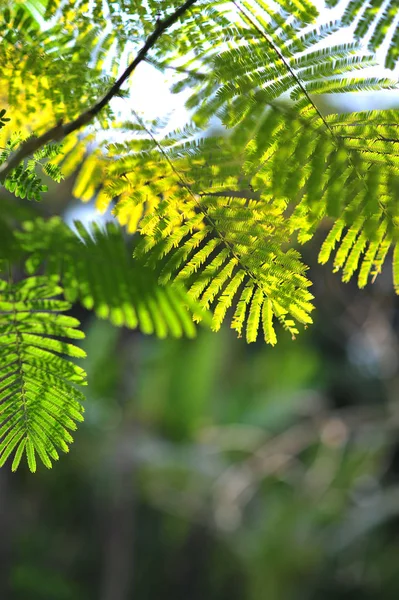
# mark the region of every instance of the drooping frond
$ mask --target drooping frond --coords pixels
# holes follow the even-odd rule
[[[399,187],[398,167],[399,163],[399,116],[396,110],[334,115],[328,117],[328,122],[334,133],[343,143],[356,168],[357,177],[349,188],[348,200],[345,205],[339,205],[341,215],[333,226],[320,251],[319,260],[323,264],[327,262],[337,246],[334,259],[334,271],[342,270],[343,281],[348,281],[358,271],[358,286],[364,287],[369,279],[373,280],[381,271],[383,264],[391,245],[397,243],[397,228],[399,213],[396,199]],[[340,195],[345,197],[345,187]]]
[[[46,221],[41,219],[25,223],[23,231],[16,233],[18,244],[25,255],[28,272],[33,273],[43,264],[48,275],[60,275],[66,299],[70,302],[80,301],[85,308],[94,310],[100,318],[110,319],[113,324],[134,329],[138,327],[145,334],[155,333],[159,338],[185,336],[194,337],[196,332],[192,317],[202,310],[188,297],[182,285],[160,286],[157,280],[157,273],[145,267],[142,263],[133,261],[121,229],[109,222],[104,230],[93,224],[90,230],[86,230],[80,223],[76,223],[78,233],[74,232],[57,217]]]
[[[297,233],[300,243],[308,241],[325,216],[342,219],[342,227],[352,227],[357,218],[362,217],[362,235],[345,271],[345,281],[355,269],[363,252],[383,225],[391,237],[398,215],[396,197],[398,186],[398,137],[399,117],[397,111],[380,111],[326,116],[323,122],[309,114],[300,114],[275,107],[265,111],[245,144],[244,125],[238,126],[230,137],[201,137],[200,132],[189,128],[159,141],[146,138],[129,143],[115,145],[114,152],[122,154],[109,168],[111,191],[122,198],[115,208],[116,215],[144,235],[151,237],[159,226],[159,219],[167,219],[168,225],[163,224],[166,233],[171,231],[171,223],[180,223],[181,218],[189,220],[197,213],[192,201],[192,194],[199,198],[210,196],[221,198],[232,197],[259,200],[260,196],[268,198],[287,220],[289,236]],[[340,268],[342,252],[335,268]],[[145,171],[139,168],[145,158]]]
[[[399,58],[399,5],[397,0],[347,0],[342,19],[342,24],[348,26],[355,23],[355,27],[354,34],[357,39],[367,38],[368,47],[373,52],[386,45],[386,51],[385,66],[393,70]],[[327,6],[332,7],[338,5],[338,0],[326,0]]]
[[[86,384],[84,370],[66,357],[81,358],[85,356],[84,351],[66,340],[83,338],[84,334],[78,328],[79,322],[74,318],[60,313],[70,309],[70,303],[54,298],[63,292],[53,278],[45,277],[31,277],[14,284],[0,279],[0,467],[13,455],[12,470],[16,470],[25,452],[30,471],[36,471],[36,454],[47,468],[51,468],[53,460],[58,460],[60,450],[68,452],[68,445],[73,441],[70,431],[76,430],[76,422],[83,421],[83,394],[74,386]]]
[[[289,240],[289,231],[279,209],[265,200],[248,200],[216,193],[212,196],[205,196],[198,200],[192,199],[191,207],[194,217],[169,218],[165,215],[159,215],[158,222],[152,230],[152,234],[148,233],[135,251],[135,256],[140,258],[147,253],[149,266],[161,265],[160,282],[181,281],[188,285],[189,294],[206,308],[213,307],[213,330],[219,329],[229,308],[234,308],[231,325],[241,337],[244,328],[247,342],[256,341],[262,320],[265,340],[273,344],[276,340],[272,321],[274,316],[294,337],[298,333],[297,322],[307,325],[311,322],[312,296],[308,290],[310,283],[305,276],[306,267],[302,264],[298,253],[292,248],[282,248]]]
[[[155,227],[154,212],[183,214],[190,219],[191,204],[187,200],[187,184],[192,192],[203,197],[209,194],[237,192],[249,187],[285,204],[290,215],[290,233],[299,232],[299,240],[303,242],[310,238],[325,214],[336,217],[344,211],[344,222],[351,226],[354,211],[363,211],[367,221],[366,232],[375,231],[375,203],[383,191],[383,198],[391,197],[396,184],[395,165],[395,140],[389,139],[381,152],[382,139],[371,135],[359,144],[348,132],[349,124],[345,117],[323,117],[314,101],[314,94],[395,87],[395,81],[344,77],[345,73],[375,64],[371,57],[362,57],[356,44],[317,49],[311,47],[338,28],[335,24],[309,32],[298,20],[285,21],[281,13],[274,13],[262,4],[267,20],[257,13],[254,21],[250,5],[245,5],[244,25],[235,25],[223,32],[219,46],[209,50],[207,56],[213,69],[200,84],[200,91],[189,99],[189,107],[198,107],[196,115],[200,123],[217,114],[232,132],[217,139],[205,139],[196,132],[188,129],[160,141],[155,141],[155,135],[137,137],[130,142],[112,145],[110,155],[112,162],[108,171],[110,183],[107,188],[109,198],[120,196],[114,212],[120,221],[133,231],[138,228],[145,236]],[[289,93],[296,109],[284,110],[275,102]],[[369,167],[383,164],[384,173],[379,184],[373,183],[375,170]],[[359,127],[366,128],[367,117],[359,114]],[[395,113],[390,121],[395,129],[397,117]],[[151,216],[139,224],[146,212]],[[183,174],[184,185],[176,174]]]

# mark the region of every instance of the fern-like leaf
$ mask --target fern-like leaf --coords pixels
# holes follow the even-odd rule
[[[94,224],[88,229],[78,222],[74,223],[78,231],[73,231],[58,218],[53,218],[47,221],[40,219],[24,223],[24,230],[16,233],[21,252],[25,259],[27,269],[30,274],[35,273],[43,264],[47,275],[60,276],[66,299],[72,303],[79,300],[86,309],[94,310],[98,317],[108,319],[115,325],[134,329],[138,327],[145,335],[154,333],[161,338],[186,336],[192,338],[197,334],[193,318],[198,312],[206,318],[205,313],[195,301],[189,297],[181,284],[159,284],[158,279],[159,273],[132,259],[131,252],[120,228],[112,223],[107,223],[105,230]]]
[[[147,233],[136,249],[135,256],[141,259],[146,256],[148,265],[161,264],[161,278],[184,283],[188,289],[188,293],[205,308],[211,307],[214,313],[212,326],[215,331],[219,329],[230,307],[236,308],[230,324],[240,337],[245,326],[246,340],[253,343],[257,339],[263,310],[267,312],[264,331],[266,341],[273,344],[275,340],[271,323],[274,315],[294,337],[298,331],[295,322],[306,324],[311,322],[312,296],[307,289],[311,283],[305,277],[306,268],[301,262],[298,254],[292,247],[282,250],[281,246],[289,241],[289,232],[287,223],[272,204],[262,199],[248,201],[244,198],[226,197],[222,192],[211,197],[203,197],[200,202],[191,198],[191,209],[194,215],[182,221],[170,219],[168,215],[158,214],[158,223],[152,232]],[[170,243],[173,238],[177,243]]]
[[[86,352],[66,340],[83,338],[84,334],[78,328],[79,323],[75,318],[59,313],[69,310],[71,305],[63,300],[53,298],[63,292],[53,278],[45,277],[31,277],[14,284],[0,280],[0,467],[14,454],[12,470],[16,470],[25,452],[30,471],[36,471],[36,456],[50,469],[54,460],[58,460],[60,450],[67,452],[68,446],[73,440],[70,432],[76,430],[76,423],[83,420],[83,394],[74,386],[86,384],[84,370],[66,357],[83,358]]]

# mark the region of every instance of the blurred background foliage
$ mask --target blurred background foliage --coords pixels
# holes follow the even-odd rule
[[[70,453],[50,472],[42,468],[33,478],[24,466],[16,473],[0,471],[0,559],[4,574],[0,581],[0,597],[12,600],[153,600],[170,596],[178,600],[264,600],[350,598],[396,598],[398,593],[397,542],[399,532],[398,361],[398,301],[392,292],[389,266],[369,289],[359,291],[354,284],[342,284],[338,276],[316,264],[322,234],[305,248],[317,303],[316,323],[293,342],[287,333],[274,349],[261,342],[248,346],[226,327],[217,335],[202,329],[196,340],[158,340],[130,330],[115,328],[76,305],[73,312],[83,323],[89,382],[85,423],[79,429]],[[66,212],[70,186],[67,180],[48,192],[45,202],[28,209],[45,214]]]

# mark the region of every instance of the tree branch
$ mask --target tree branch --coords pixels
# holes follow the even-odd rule
[[[30,138],[20,146],[18,150],[10,156],[8,160],[0,166],[0,182],[4,180],[10,172],[14,169],[26,158],[49,142],[62,140],[71,133],[80,129],[92,121],[104,107],[108,105],[112,98],[118,94],[122,86],[141,62],[146,58],[147,54],[153,47],[166,30],[174,24],[197,0],[187,0],[172,14],[163,20],[158,22],[153,32],[147,39],[142,47],[134,59],[124,72],[115,82],[106,94],[93,106],[79,115],[76,119],[64,124],[61,120],[53,127],[40,136]]]

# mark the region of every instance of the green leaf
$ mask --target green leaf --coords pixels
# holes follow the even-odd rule
[[[55,446],[66,452],[72,440],[68,430],[76,430],[76,421],[82,421],[82,410],[81,402],[83,395],[74,388],[74,383],[85,384],[85,371],[63,356],[85,357],[83,350],[67,342],[58,340],[55,336],[60,335],[64,338],[82,338],[83,333],[77,334],[79,322],[73,318],[52,311],[69,309],[70,305],[50,297],[63,291],[51,277],[41,276],[28,278],[14,284],[2,281],[0,287],[0,298],[6,297],[8,301],[0,301],[0,400],[0,466],[14,453],[12,470],[16,470],[25,452],[30,471],[36,472],[36,454],[47,468],[51,468],[51,460],[56,460],[58,456]]]

